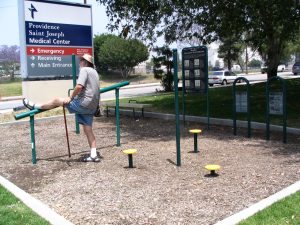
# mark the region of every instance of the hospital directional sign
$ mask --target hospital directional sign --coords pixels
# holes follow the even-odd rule
[[[92,13],[91,6],[82,4],[61,2],[57,1],[33,0],[19,0],[19,6],[21,9],[20,23],[21,22],[20,30],[22,55],[21,56],[22,72],[22,77],[30,79],[44,79],[60,77],[71,77],[72,73],[72,54],[78,55],[82,55],[86,53],[93,54],[92,29]]]

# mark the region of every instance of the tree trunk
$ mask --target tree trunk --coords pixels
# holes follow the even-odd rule
[[[231,64],[231,60],[229,58],[227,61],[228,66],[228,70],[231,70],[232,65]]]
[[[248,47],[246,45],[246,57],[245,62],[246,60],[245,64],[246,74],[248,74],[248,49],[247,51]]]
[[[282,53],[282,47],[279,39],[277,39],[274,37],[272,37],[270,41],[269,50],[268,48],[267,55],[267,62],[266,60],[267,68],[267,72],[268,78],[274,77],[277,76],[277,68],[279,64],[281,55]]]
[[[10,75],[10,80],[14,80],[15,78],[15,68],[13,64],[13,68],[12,71]]]

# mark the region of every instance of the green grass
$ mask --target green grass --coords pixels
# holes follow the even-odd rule
[[[17,96],[23,95],[22,94],[22,83],[21,79],[16,79],[13,81],[8,80],[6,81],[0,81],[0,97]]]
[[[209,92],[210,106],[210,117],[219,118],[232,119],[233,107],[233,101],[232,86],[226,86],[228,87],[210,88]],[[287,96],[287,125],[290,127],[300,127],[300,101],[296,100],[300,98],[300,79],[292,79],[286,80]],[[266,102],[265,93],[265,83],[260,83],[251,85],[251,120],[264,123],[265,121]],[[142,103],[148,103],[153,105],[152,111],[167,113],[174,113],[174,93],[165,93],[163,94],[158,94],[154,96],[139,97],[131,98],[137,100]],[[186,102],[186,115],[201,116],[206,116],[206,95],[197,93],[190,93],[185,95],[186,97],[185,104]],[[282,116],[271,116],[270,124],[282,125]],[[245,114],[238,113],[237,118],[241,120],[245,120],[247,119]],[[243,86],[237,86],[237,91],[243,91],[247,88]],[[182,96],[180,92],[180,108],[182,113]],[[278,90],[278,86],[275,85],[271,90]],[[128,99],[123,99],[122,102],[128,101]]]
[[[209,94],[210,100],[210,117],[219,118],[232,119],[233,103],[232,90],[232,86],[226,86],[228,87],[210,88]],[[300,128],[300,101],[297,100],[300,99],[300,79],[290,79],[286,80],[287,96],[287,126],[291,127]],[[266,100],[265,97],[265,83],[260,83],[251,85],[251,120],[253,121],[265,123]],[[139,97],[131,98],[137,100],[142,103],[148,103],[153,105],[152,111],[166,113],[174,113],[174,93],[159,93],[153,96]],[[206,95],[200,94],[190,94],[192,93],[186,95],[186,115],[201,116],[206,116]],[[270,121],[271,124],[282,125],[282,116],[271,116]],[[4,122],[13,120],[13,116],[4,115],[0,115],[0,122]],[[246,115],[239,113],[236,118],[242,120],[247,120]],[[245,86],[237,86],[237,91],[245,90]],[[180,91],[180,108],[182,108],[182,97]],[[41,116],[51,116],[52,114],[50,111],[49,115],[42,113]],[[274,90],[279,89],[276,85],[271,89]],[[12,85],[16,82],[8,82],[7,85]],[[129,99],[122,99],[121,102],[127,102]],[[57,115],[61,114],[61,110],[54,114]]]
[[[19,224],[26,225],[49,225],[49,223],[35,213],[25,205],[23,203],[4,188],[1,185],[0,188],[0,225],[21,225]]]
[[[269,207],[261,211],[249,218],[238,224],[240,225],[282,225],[286,224],[293,225],[299,225],[300,223],[300,193],[299,191],[294,194],[273,204]]]

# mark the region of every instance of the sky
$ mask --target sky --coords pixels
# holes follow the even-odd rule
[[[0,28],[1,32],[0,39],[0,45],[19,45],[19,38],[18,5],[18,0],[0,0]],[[93,26],[93,30],[94,34],[108,33],[109,32],[106,28],[107,22],[108,24],[108,19],[105,12],[105,7],[99,4],[94,0],[87,0],[87,4],[92,5]],[[85,0],[63,0],[66,2],[70,2],[83,3]]]

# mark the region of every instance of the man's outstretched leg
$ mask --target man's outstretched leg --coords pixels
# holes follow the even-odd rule
[[[55,107],[63,106],[64,102],[64,98],[61,98],[57,97],[50,101],[49,102],[40,104],[41,103],[36,103],[36,104],[30,101],[26,98],[23,99],[23,103],[27,108],[31,110],[35,108],[38,109],[48,109],[46,110],[57,108]]]

